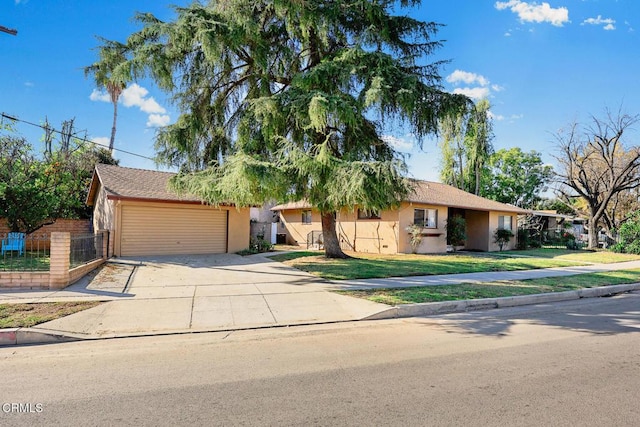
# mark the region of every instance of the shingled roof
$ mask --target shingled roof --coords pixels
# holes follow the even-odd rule
[[[415,203],[444,206],[483,211],[495,211],[519,213],[523,214],[530,212],[515,206],[494,201],[469,193],[449,185],[435,182],[427,181],[414,180],[414,189],[404,201]],[[311,205],[305,201],[296,201],[274,206],[271,210],[276,211],[280,210],[303,209],[311,208]]]
[[[92,206],[98,187],[98,180],[106,191],[108,199],[134,199],[162,201],[202,202],[198,197],[187,195],[179,195],[173,192],[168,189],[168,180],[177,174],[173,173],[123,167],[111,165],[99,164],[95,167],[94,174],[87,199],[87,204]]]

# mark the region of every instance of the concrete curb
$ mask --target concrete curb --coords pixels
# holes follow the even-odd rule
[[[615,285],[561,292],[538,294],[533,295],[454,301],[430,303],[407,304],[399,305],[367,317],[361,320],[379,320],[433,315],[460,312],[492,309],[510,307],[539,304],[607,296],[640,290],[640,283]]]
[[[0,347],[11,345],[45,344],[78,341],[84,338],[59,333],[49,332],[43,332],[27,328],[12,328],[10,329],[0,329]]]

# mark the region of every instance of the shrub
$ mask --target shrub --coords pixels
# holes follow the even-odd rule
[[[528,229],[520,228],[517,231],[517,249],[521,250],[525,250],[532,246],[530,237],[530,233]]]
[[[258,237],[259,238],[251,239],[249,248],[237,252],[237,254],[244,256],[249,255],[260,253],[268,252],[273,249],[273,245],[268,241],[262,238]]]
[[[447,241],[448,244],[452,245],[454,252],[456,247],[464,245],[466,238],[466,222],[464,218],[458,215],[450,217],[446,223]]]
[[[635,254],[640,254],[640,212],[636,212],[625,222],[623,223],[618,232],[619,238],[619,242],[611,247],[613,251],[617,252]]]
[[[412,248],[412,253],[416,253],[423,240],[422,230],[422,226],[413,223],[407,227],[406,226],[406,230],[410,235],[410,244]]]
[[[508,243],[510,239],[514,236],[513,232],[511,230],[503,229],[498,228],[494,233],[494,242],[499,245],[499,250],[502,251],[505,243]]]

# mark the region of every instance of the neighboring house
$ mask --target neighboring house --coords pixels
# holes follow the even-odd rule
[[[168,190],[168,181],[175,173],[154,171],[99,164],[95,169],[86,203],[93,208],[93,226],[95,230],[110,230],[110,255],[121,256],[135,256],[185,254],[232,253],[247,248],[249,244],[249,224],[250,220],[248,208],[237,209],[230,205],[215,207],[202,203],[198,198],[187,196],[180,196]]]
[[[586,236],[587,231],[586,228],[587,219],[569,215],[560,214],[553,210],[543,210],[541,211],[533,211],[520,221],[528,224],[528,228],[535,228],[540,234],[543,241],[549,240],[560,239],[563,233],[568,232],[574,235],[577,240],[586,242],[588,240]]]
[[[398,208],[375,212],[366,212],[359,209],[344,209],[336,214],[336,229],[343,249],[362,252],[392,254],[399,253],[411,253],[410,236],[406,228],[414,223],[423,225],[423,240],[416,252],[421,253],[442,253],[447,252],[446,222],[449,217],[459,215],[465,218],[467,239],[463,249],[482,251],[496,251],[500,248],[494,241],[494,231],[499,228],[511,229],[515,235],[504,249],[515,249],[516,237],[517,215],[529,212],[517,207],[486,199],[463,191],[445,184],[425,181],[415,181],[414,189]],[[287,243],[307,246],[316,245],[322,230],[319,212],[303,201],[277,205],[271,209],[280,212],[280,225],[278,233],[287,233]]]

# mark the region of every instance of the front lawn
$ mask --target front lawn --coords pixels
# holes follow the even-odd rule
[[[86,301],[84,302],[66,302],[32,303],[0,304],[0,328],[14,328],[29,327],[46,322],[97,306],[102,303],[97,301]]]
[[[573,250],[546,248],[533,249],[518,251],[505,251],[503,254],[510,256],[521,255],[532,257],[547,258],[551,258],[559,260],[563,260],[590,263],[612,263],[629,261],[640,260],[640,256],[638,255],[617,253],[604,250]]]
[[[567,291],[595,287],[640,282],[640,269],[594,273],[552,278],[534,279],[518,281],[505,281],[476,284],[464,284],[431,286],[407,288],[362,290],[352,291],[335,291],[341,294],[365,299],[375,302],[391,305],[475,299],[515,296]]]
[[[301,251],[270,256],[275,260],[326,279],[339,280],[413,276],[495,271],[508,271],[584,265],[581,261],[548,258],[514,257],[495,256],[487,253],[475,254],[412,255],[410,254],[384,255],[357,253],[348,253],[354,258],[346,259],[326,259],[321,251]]]
[[[17,252],[7,253],[0,257],[0,271],[49,271],[50,259],[48,253],[27,251],[23,254],[18,256]]]

